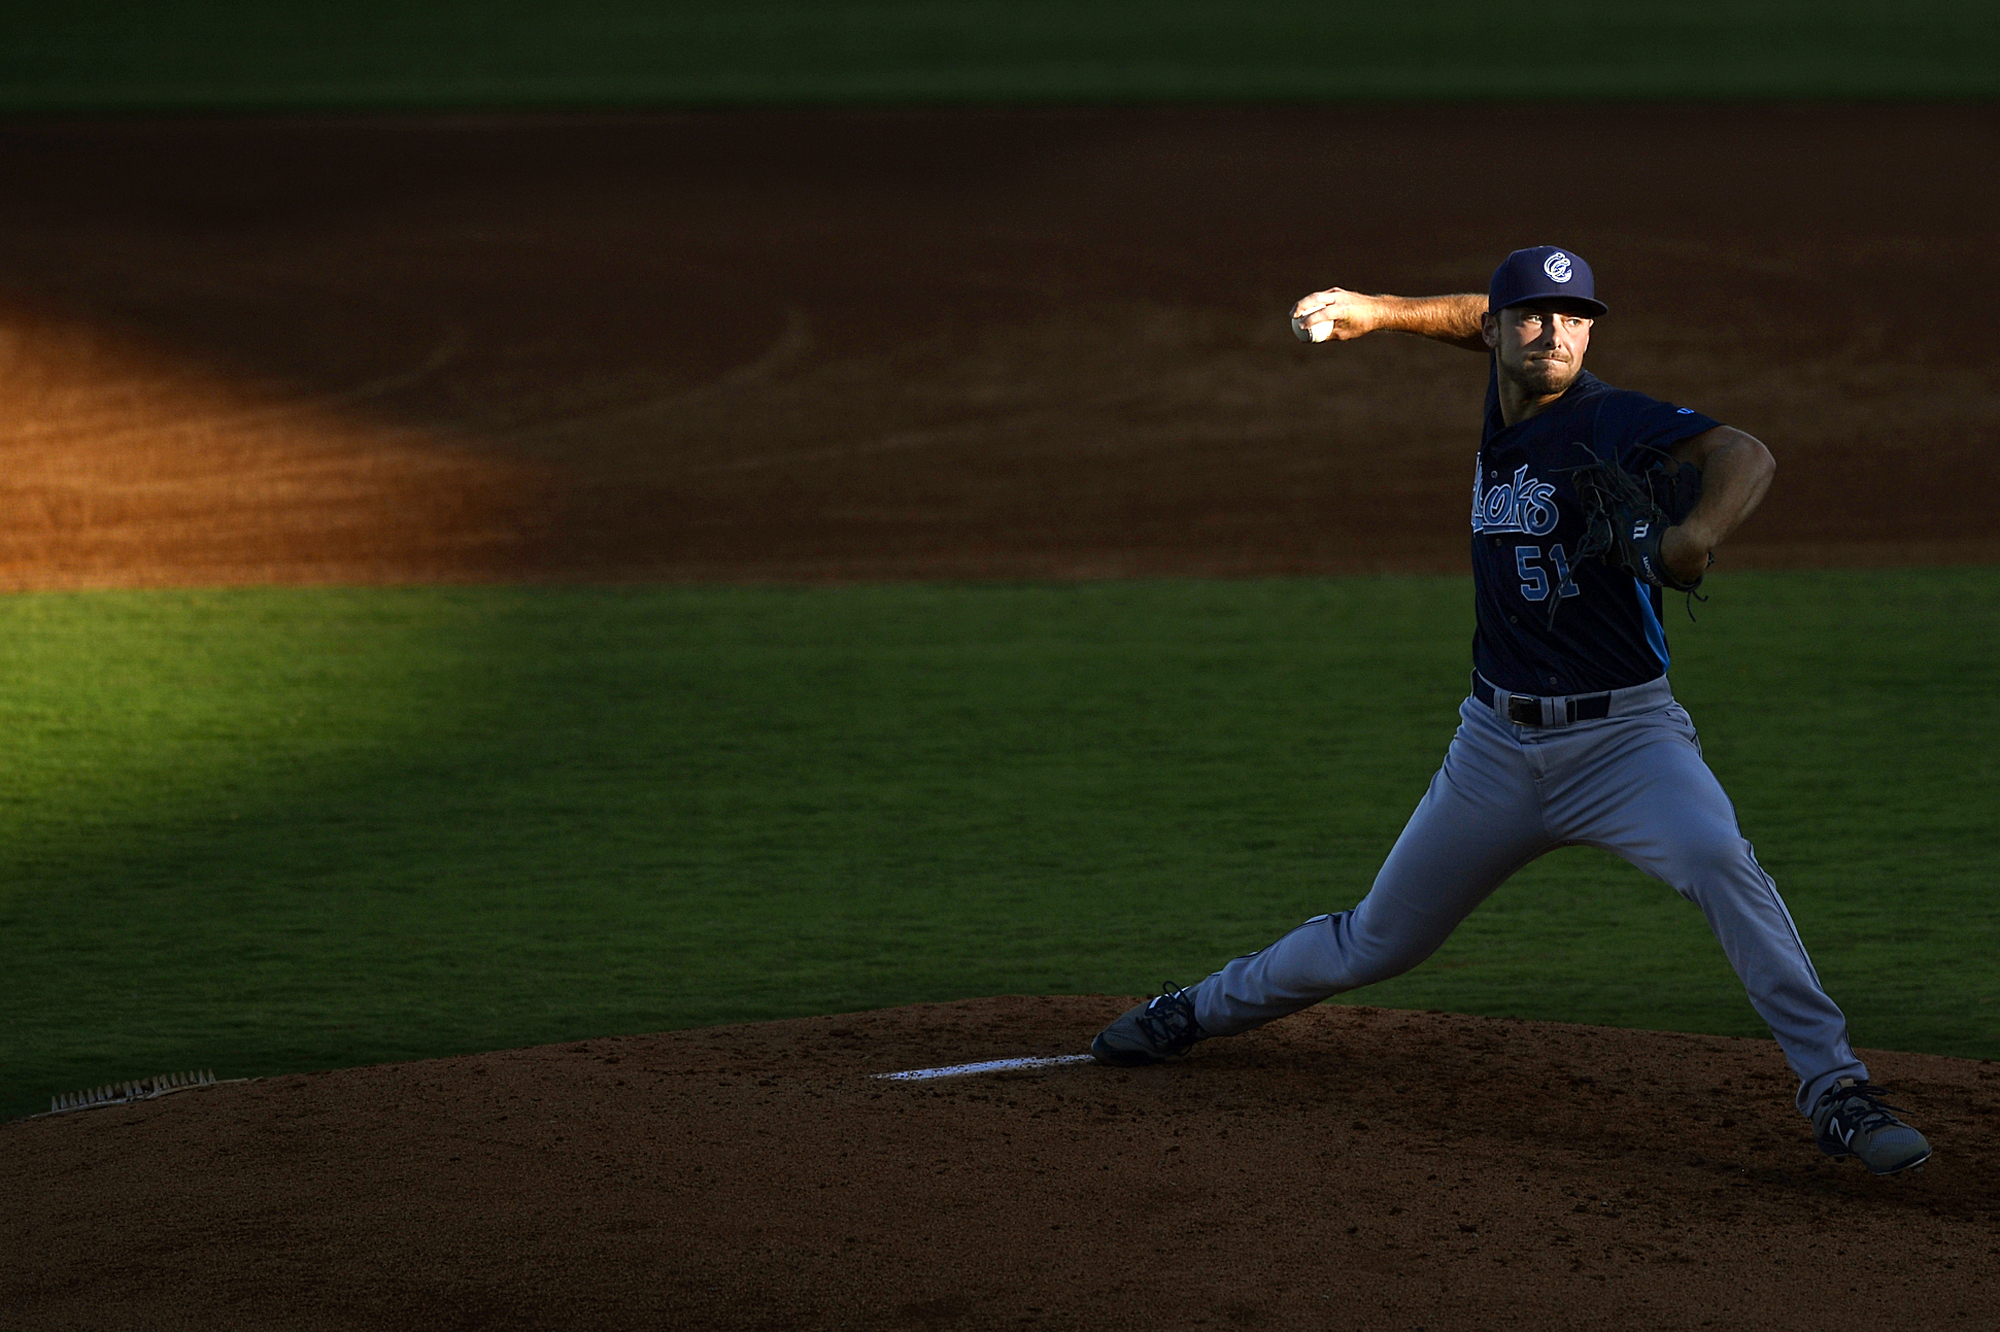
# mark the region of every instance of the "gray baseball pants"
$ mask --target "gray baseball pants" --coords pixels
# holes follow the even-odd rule
[[[1662,679],[1610,694],[1608,717],[1565,723],[1565,700],[1542,700],[1544,726],[1518,725],[1496,714],[1489,698],[1469,697],[1460,709],[1461,722],[1441,767],[1363,900],[1350,911],[1316,917],[1256,953],[1237,958],[1190,991],[1205,1034],[1235,1035],[1338,994],[1404,973],[1429,957],[1464,918],[1514,872],[1555,847],[1580,844],[1606,848],[1697,904],[1800,1082],[1797,1102],[1804,1113],[1838,1078],[1869,1076],[1849,1046],[1845,1017],[1823,990],[1785,904],[1740,833],[1732,804],[1701,756],[1695,728]]]

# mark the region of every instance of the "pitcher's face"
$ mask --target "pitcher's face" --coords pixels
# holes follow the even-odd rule
[[[1482,320],[1483,337],[1496,352],[1499,371],[1534,397],[1552,396],[1566,390],[1580,371],[1589,342],[1593,319],[1570,303],[1556,300],[1528,303],[1485,314]]]

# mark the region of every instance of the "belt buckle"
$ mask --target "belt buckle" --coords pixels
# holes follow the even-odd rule
[[[1509,693],[1507,697],[1506,715],[1510,721],[1518,725],[1541,726],[1543,722],[1541,700],[1535,696],[1526,696]]]

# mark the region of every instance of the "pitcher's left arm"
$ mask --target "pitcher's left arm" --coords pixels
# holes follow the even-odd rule
[[[1771,482],[1777,464],[1766,446],[1746,432],[1724,425],[1682,441],[1671,450],[1677,460],[1701,469],[1701,497],[1679,525],[1667,530],[1659,550],[1670,571],[1684,582],[1698,581],[1712,561],[1712,552],[1759,506]]]

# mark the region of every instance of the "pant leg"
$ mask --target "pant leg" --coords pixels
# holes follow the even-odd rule
[[[1677,703],[1656,712],[1592,724],[1549,736],[1551,782],[1548,811],[1552,829],[1560,838],[1603,847],[1674,888],[1700,908],[1759,1015],[1767,1023],[1799,1080],[1799,1107],[1808,1112],[1815,1098],[1841,1076],[1867,1079],[1867,1068],[1853,1055],[1842,1010],[1827,996],[1775,883],[1756,861],[1752,845],[1742,837],[1732,804],[1701,756],[1693,724]]]
[[[1403,973],[1427,958],[1471,911],[1513,872],[1554,845],[1542,818],[1540,794],[1513,732],[1480,703],[1468,699],[1444,762],[1361,903],[1349,911],[1314,918],[1258,952],[1235,959],[1192,989],[1198,1023],[1210,1035],[1233,1035],[1317,1003],[1327,997]]]

